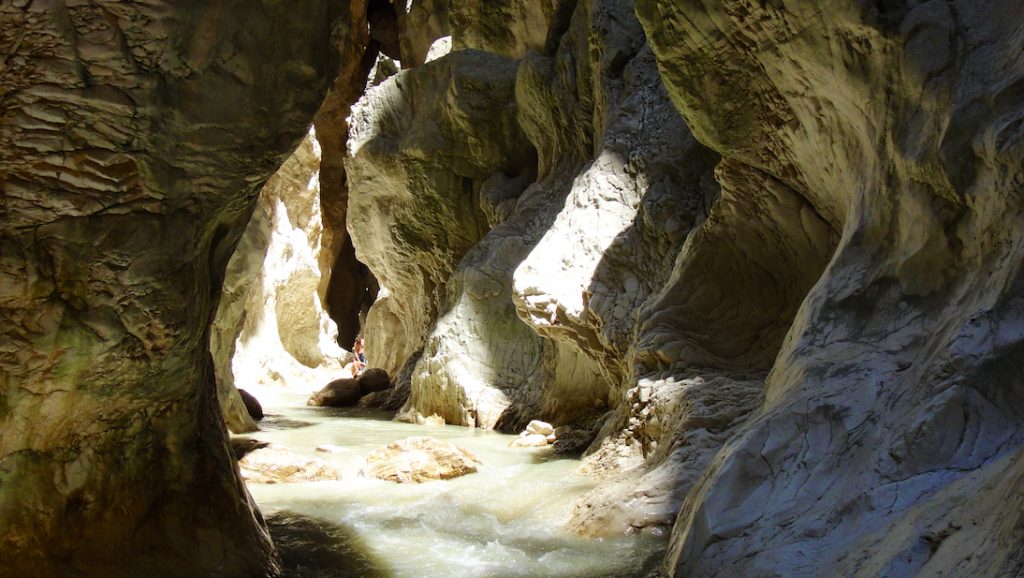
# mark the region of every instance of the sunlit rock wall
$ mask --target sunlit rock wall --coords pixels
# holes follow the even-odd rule
[[[390,282],[385,302],[371,310],[372,351],[410,387],[406,415],[438,413],[450,422],[512,428],[530,416],[568,423],[606,412],[583,470],[607,480],[578,506],[569,526],[586,535],[676,526],[665,572],[674,575],[911,574],[955,567],[957,573],[1010,574],[1020,570],[1020,514],[995,516],[999,502],[1021,503],[1022,367],[1012,361],[1020,346],[1022,44],[1012,2],[784,4],[641,0],[635,8],[629,2],[597,0],[526,5],[510,0],[442,7],[413,1],[399,15],[405,73],[360,105],[367,127],[351,162],[374,167],[353,175],[354,201],[368,217],[349,226],[357,251]],[[452,178],[454,158],[519,154],[494,138],[475,146],[484,128],[459,126],[450,119],[491,119],[488,130],[509,122],[481,92],[494,89],[483,82],[436,85],[422,80],[469,59],[493,58],[492,74],[515,74],[515,91],[490,95],[512,107],[536,161],[481,169],[461,188]],[[441,132],[454,148],[415,155],[406,142]],[[448,33],[453,52],[421,68],[430,44]]]
[[[687,498],[663,571],[672,576],[788,575],[801,576],[1019,575],[1024,569],[1024,364],[1024,300],[1022,203],[1024,142],[1024,30],[1018,24],[1018,1],[769,3],[641,0],[638,7],[670,93],[700,139],[723,154],[723,186],[740,206],[763,202],[769,193],[790,212],[772,210],[772,221],[737,228],[735,235],[760,231],[773,244],[785,239],[802,266],[775,272],[802,281],[815,277],[803,264],[820,263],[822,237],[836,235],[839,244],[790,327],[767,380],[764,404],[740,427]],[[680,357],[732,361],[743,351],[767,362],[755,338],[737,331],[721,350],[692,338],[688,320],[655,317],[653,324],[683,328]],[[739,282],[720,302],[746,301],[747,282]],[[772,300],[787,303],[798,299],[796,293],[770,288]],[[651,361],[659,360],[666,348],[650,337]],[[677,297],[666,301],[666,311],[691,309]],[[774,340],[783,328],[765,327]]]
[[[338,3],[303,0],[288,3],[204,2],[0,3],[0,311],[0,568],[4,576],[265,576],[277,572],[273,549],[263,521],[249,500],[231,458],[218,405],[207,337],[227,262],[250,214],[259,189],[301,139],[333,75],[337,53],[330,44]]]
[[[219,396],[228,426],[234,431],[249,431],[235,387],[243,388],[259,397],[272,396],[283,391],[315,391],[330,381],[348,375],[343,365],[351,356],[337,344],[337,326],[324,310],[319,296],[321,255],[323,251],[319,177],[321,150],[312,131],[263,188],[251,220],[228,266],[222,296],[211,332],[211,350],[216,368]]]

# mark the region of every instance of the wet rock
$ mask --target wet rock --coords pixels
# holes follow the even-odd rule
[[[369,368],[359,375],[358,380],[360,390],[364,395],[377,392],[385,391],[391,387],[391,378],[385,370],[378,368]]]
[[[239,388],[238,391],[244,403],[247,412],[254,420],[258,421],[263,419],[264,413],[260,402],[250,393],[243,389]]]
[[[436,414],[423,418],[422,421],[417,420],[421,425],[432,426],[437,427],[444,426],[446,422],[445,422],[444,418]]]
[[[527,426],[525,432],[528,434],[537,434],[545,436],[553,434],[555,430],[551,424],[537,420],[532,420]]]
[[[272,446],[252,450],[239,460],[242,477],[249,483],[287,483],[340,480],[342,475],[335,466],[323,460],[301,456],[280,447]]]
[[[347,378],[343,378],[331,382],[323,388],[311,396],[307,401],[307,406],[332,407],[344,407],[356,405],[362,396],[362,392],[359,383],[357,379]]]
[[[552,442],[553,450],[556,454],[567,455],[578,455],[583,453],[595,439],[597,433],[592,430],[579,429],[563,426],[556,429],[555,438]]]
[[[384,448],[376,449],[368,456],[363,471],[365,475],[384,480],[402,483],[449,479],[476,472],[481,463],[472,453],[451,443],[428,437],[410,437],[403,440],[393,442]]]
[[[524,448],[547,447],[549,443],[547,436],[539,434],[525,434],[527,435],[522,435],[510,442],[509,447],[516,448]]]
[[[232,437],[230,440],[230,446],[233,454],[236,460],[241,460],[247,454],[255,450],[267,447],[270,443],[255,439],[242,437]]]

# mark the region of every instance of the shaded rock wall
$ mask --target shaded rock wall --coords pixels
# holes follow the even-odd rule
[[[337,345],[337,326],[323,308],[318,291],[321,279],[320,265],[323,251],[319,177],[321,149],[312,131],[262,189],[256,208],[237,248],[228,265],[223,292],[211,332],[211,350],[216,368],[219,398],[229,428],[236,433],[255,430],[247,422],[235,386],[258,395],[284,389],[315,391],[331,380],[341,377],[349,354]]]
[[[378,54],[378,46],[370,37],[367,0],[348,0],[345,4],[347,10],[346,21],[336,29],[336,44],[341,57],[341,66],[328,94],[314,117],[314,124],[321,149],[321,160],[319,170],[322,231],[319,269],[320,275],[319,296],[324,306],[338,326],[338,341],[343,348],[350,348],[364,321],[365,309],[376,295],[376,283],[363,265],[356,260],[346,229],[348,187],[344,164],[349,129],[347,120],[351,106],[362,95],[368,75]]]
[[[161,569],[163,575],[263,576],[276,573],[275,555],[263,521],[247,497],[228,449],[217,401],[207,336],[225,268],[261,186],[299,141],[335,70],[330,31],[340,8],[333,2],[303,1],[286,3],[58,3],[19,2],[0,4],[0,50],[3,72],[0,93],[0,432],[0,569],[17,576],[139,576]]]
[[[1018,358],[1022,345],[1021,213],[1024,145],[1022,92],[1024,31],[1009,21],[1020,8],[1016,2],[830,3],[828,7],[788,2],[784,8],[757,2],[637,2],[669,91],[700,138],[728,158],[723,166],[771,184],[812,209],[839,238],[835,253],[800,308],[767,379],[765,404],[733,436],[688,499],[675,529],[665,572],[670,575],[1015,575],[1024,569],[1019,510],[996,515],[999,504],[1020,504],[1024,374]],[[757,183],[736,182],[735,195],[757,199]]]

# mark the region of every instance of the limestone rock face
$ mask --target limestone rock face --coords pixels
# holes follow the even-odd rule
[[[549,26],[557,11],[558,0],[469,0],[449,3],[448,22],[453,34],[452,42],[454,50],[476,49],[522,59],[530,49],[540,52],[544,50]]]
[[[351,166],[352,214],[368,215],[406,205],[425,208],[401,216],[400,249],[380,233],[386,228],[361,217],[348,225],[360,256],[382,281],[385,298],[370,311],[368,337],[390,345],[392,359],[372,361],[398,374],[399,387],[410,388],[404,416],[439,414],[448,423],[519,430],[534,416],[559,424],[591,419],[619,402],[625,376],[631,375],[630,339],[635,325],[634,309],[667,281],[680,246],[718,192],[711,174],[716,157],[693,140],[661,87],[654,62],[630,6],[615,2],[585,2],[569,17],[544,7],[546,26],[560,27],[550,55],[533,54],[518,64],[459,47],[469,27],[455,32],[453,53],[423,67],[409,70],[371,92],[356,110],[370,126],[391,127],[402,139],[384,131],[354,131]],[[479,163],[472,188],[452,183],[446,172],[430,174],[407,149],[436,132],[456,135],[454,148],[423,155],[429,163],[447,162],[458,175],[463,143],[479,141],[482,128],[504,127],[510,121],[479,103],[513,114],[536,151],[499,136],[473,147],[475,157],[512,143],[526,152],[505,151],[503,165]],[[508,63],[489,67],[515,76],[514,94],[496,93],[489,102],[478,91],[494,88],[462,81],[457,90],[441,91],[420,81],[443,67],[466,68],[463,62],[486,59]],[[449,247],[460,219],[426,218],[427,201],[473,214],[478,237],[462,236],[456,251],[425,253],[423,243]],[[520,9],[503,3],[485,9],[468,4],[454,9],[481,31],[499,25],[498,12]],[[422,103],[414,111],[432,110],[436,119],[463,118],[468,110],[480,111],[469,126],[446,124],[434,131],[437,120],[400,115],[409,100]],[[506,50],[483,41],[474,46],[521,57],[523,50]],[[538,42],[522,37],[519,46]],[[427,143],[449,144],[433,137]]]
[[[11,576],[140,576],[162,567],[168,575],[267,576],[277,572],[271,541],[234,468],[218,404],[207,336],[226,265],[263,183],[298,143],[334,72],[337,57],[330,45],[332,24],[342,10],[337,2],[303,1],[284,3],[81,2],[77,3],[6,2],[0,5],[0,53],[4,62],[0,89],[0,509],[0,567]]]
[[[421,29],[401,14],[406,70],[371,93],[356,109],[365,126],[351,151],[353,204],[368,217],[348,224],[358,254],[384,278],[384,299],[368,315],[373,339],[396,347],[383,366],[398,377],[395,392],[408,391],[407,419],[437,414],[448,423],[519,429],[536,416],[559,428],[574,422],[599,430],[582,467],[606,482],[580,503],[569,526],[585,535],[674,526],[671,552],[662,571],[669,575],[907,575],[942,572],[1011,576],[1022,569],[1020,515],[994,516],[1001,502],[1020,503],[1024,375],[1014,360],[1022,344],[1022,103],[1021,33],[1012,1],[969,2],[785,4],[735,0],[581,0],[562,2],[411,2],[406,13],[434,14]],[[500,115],[483,82],[426,82],[470,59],[488,60],[515,78],[514,95],[499,89]],[[504,134],[511,113],[534,151],[524,160],[519,139],[481,138],[481,123]],[[430,44],[450,33],[452,52],[419,68]],[[474,184],[460,187],[450,175],[469,175]],[[517,162],[483,163],[503,155]]]
[[[672,576],[795,575],[1015,575],[1024,568],[1023,537],[1019,504],[1024,491],[1024,374],[1019,359],[1024,341],[1022,207],[1024,144],[1020,48],[1024,32],[1012,22],[1017,2],[876,3],[787,4],[785,11],[765,2],[639,1],[638,7],[669,91],[698,137],[723,154],[723,189],[740,212],[769,201],[771,218],[759,218],[752,229],[735,223],[730,239],[760,231],[771,243],[745,257],[755,263],[780,263],[772,254],[804,257],[785,267],[767,268],[708,299],[725,306],[764,290],[781,312],[799,300],[772,278],[814,284],[788,329],[767,322],[772,312],[751,319],[773,343],[786,333],[777,356],[769,355],[759,336],[733,328],[731,337],[715,344],[691,339],[690,319],[653,321],[682,328],[681,357],[732,365],[744,357],[771,367],[763,407],[739,428],[686,499],[663,571]],[[702,311],[675,296],[664,311]],[[672,352],[651,337],[650,361]],[[822,239],[835,236],[835,254],[823,252]],[[692,321],[718,322],[707,308]],[[820,278],[806,267],[820,267],[828,258]]]
[[[366,475],[384,480],[402,483],[419,483],[432,480],[445,480],[476,472],[480,464],[479,460],[470,452],[451,443],[428,437],[410,437],[392,443],[369,454],[363,471]]]
[[[359,259],[367,264],[382,287],[377,301],[369,313],[365,333],[367,357],[372,365],[398,376],[404,362],[423,345],[427,332],[443,305],[446,281],[460,258],[486,233],[487,222],[477,200],[482,181],[497,171],[517,169],[532,152],[516,121],[513,94],[516,63],[498,56],[469,51],[454,54],[416,69],[404,71],[370,90],[353,111],[347,168],[350,180],[348,227]]]
[[[261,392],[283,387],[308,391],[344,373],[344,363],[350,355],[337,344],[337,326],[324,309],[319,292],[323,246],[319,178],[321,151],[312,131],[262,189],[255,211],[228,266],[223,293],[212,328],[211,351],[216,366],[221,404],[230,428],[238,433],[255,429],[236,430],[232,422],[234,412],[233,389],[237,386]]]

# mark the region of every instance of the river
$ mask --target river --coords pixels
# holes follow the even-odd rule
[[[584,540],[561,529],[576,499],[594,486],[594,480],[576,474],[578,459],[555,458],[541,450],[508,448],[514,436],[454,426],[421,426],[390,421],[388,414],[352,409],[305,407],[305,397],[282,395],[269,407],[260,431],[249,436],[285,447],[294,452],[335,462],[344,476],[341,481],[286,484],[247,484],[267,521],[290,578],[351,577],[621,577],[652,576],[666,545],[663,538],[641,535]],[[414,484],[399,484],[361,477],[360,470],[367,453],[397,439],[425,435],[449,441],[473,452],[484,464],[477,473],[451,480]],[[322,444],[341,446],[344,450],[330,455],[314,451]]]

